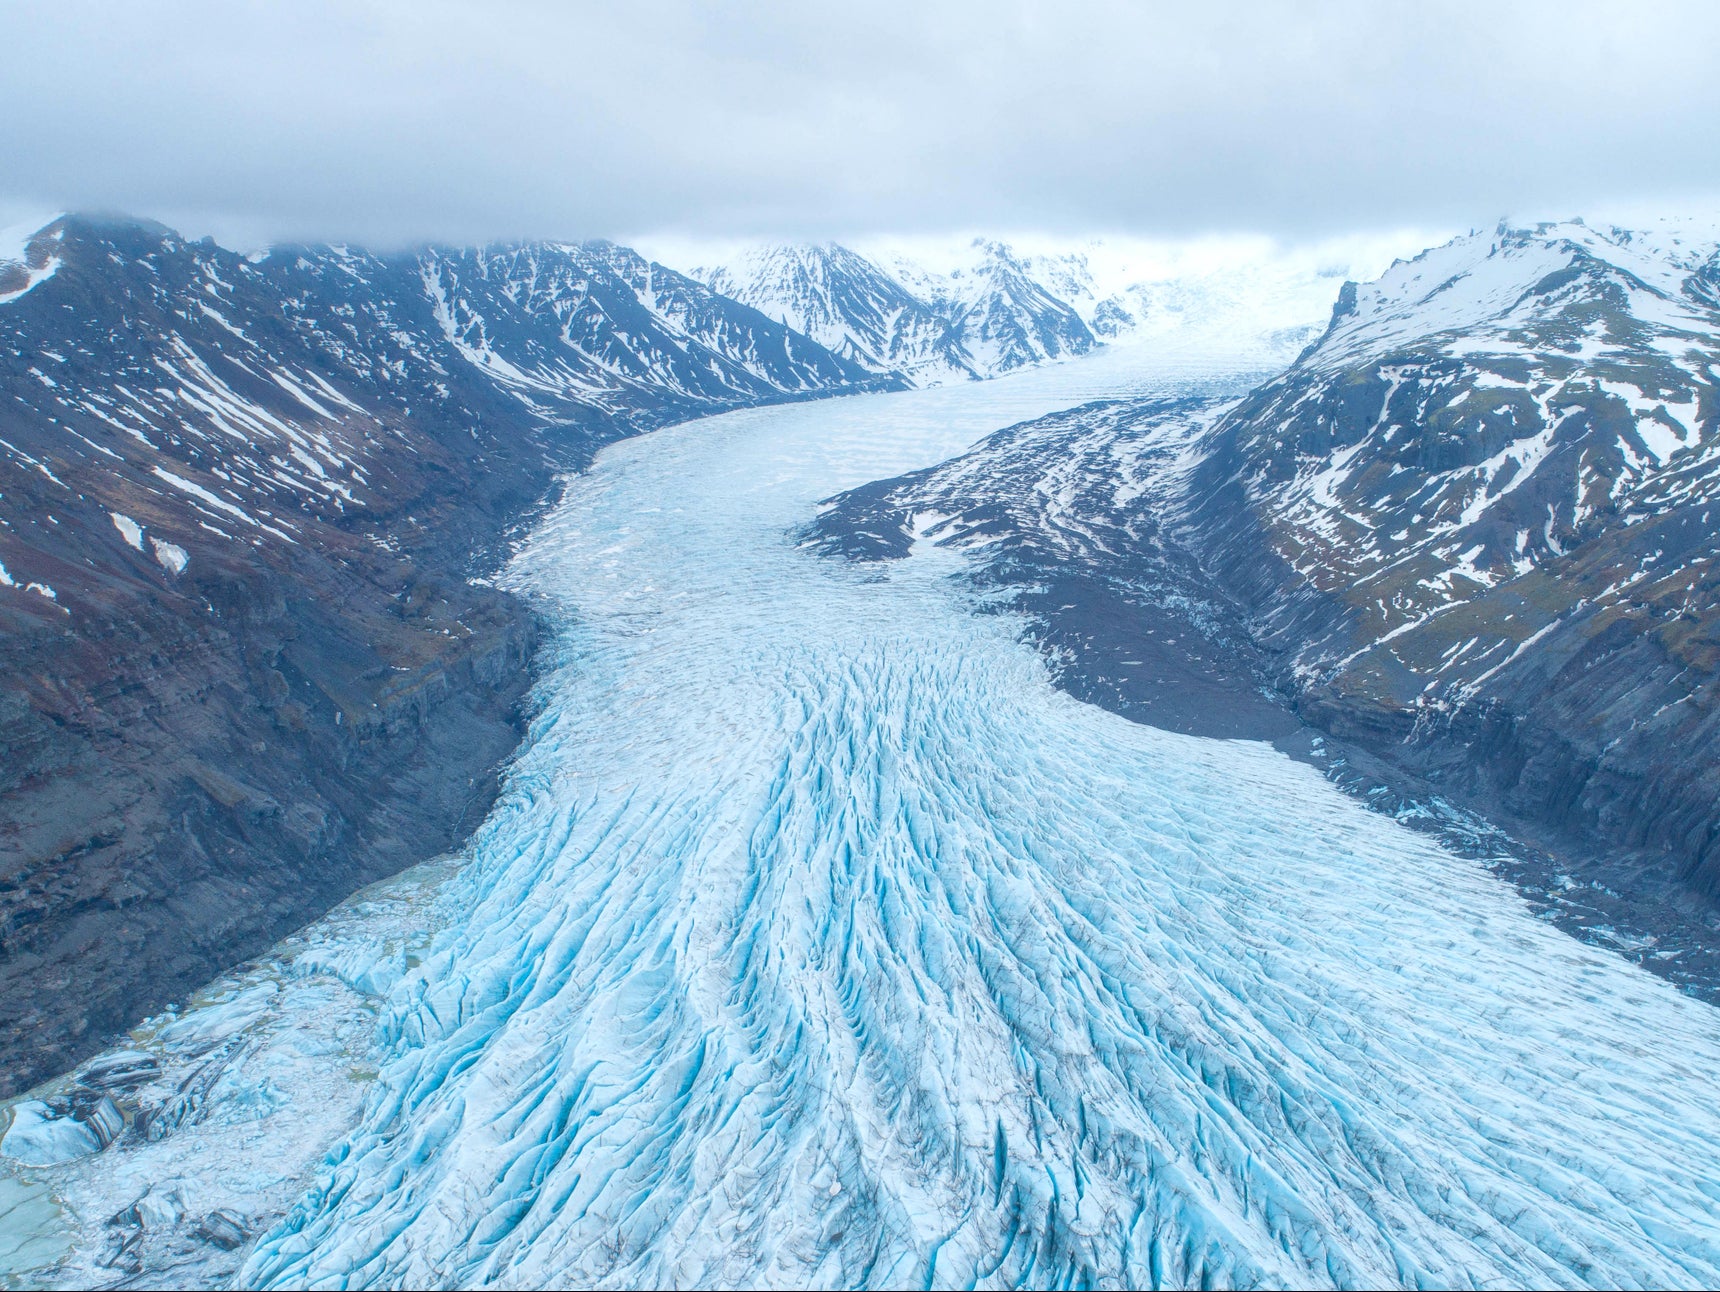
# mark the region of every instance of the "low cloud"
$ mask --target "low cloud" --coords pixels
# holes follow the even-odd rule
[[[1720,7],[1709,3],[1221,3],[932,3],[692,5],[640,0],[625,5],[357,0],[265,4],[238,0],[61,2],[0,12],[8,72],[0,82],[0,205],[131,210],[239,241],[319,236],[380,243],[515,236],[794,236],[985,227],[1182,234],[1246,230],[1300,238],[1367,228],[1470,225],[1511,214],[1578,213],[1621,204],[1686,206],[1720,190],[1720,83],[1706,71],[1707,52],[1720,47]]]

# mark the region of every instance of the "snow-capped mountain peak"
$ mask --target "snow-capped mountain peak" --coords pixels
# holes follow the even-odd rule
[[[922,386],[981,376],[961,341],[958,328],[873,263],[837,242],[806,244],[767,244],[747,249],[727,264],[694,268],[691,274],[718,292],[749,305],[818,341],[824,347],[870,370],[901,372]]]
[[[896,370],[920,385],[999,373],[1088,351],[1102,343],[1145,343],[1265,370],[1287,363],[1323,330],[1345,279],[1370,280],[1397,255],[1409,255],[1431,241],[1421,232],[1401,231],[1292,246],[1266,237],[1233,236],[1172,240],[1118,235],[1075,239],[1043,235],[865,237],[846,242],[719,244],[657,242],[657,258],[819,340],[824,346],[874,371]]]
[[[59,247],[65,228],[64,216],[43,222],[13,226],[0,231],[0,304],[10,303],[54,275],[62,263]]]
[[[1503,223],[1490,232],[1475,232],[1395,264],[1380,277],[1347,293],[1312,358],[1327,367],[1353,362],[1400,345],[1449,338],[1448,352],[1476,352],[1483,343],[1491,354],[1528,353],[1538,342],[1565,343],[1574,352],[1593,354],[1654,335],[1706,334],[1712,326],[1713,302],[1703,296],[1702,267],[1714,263],[1716,233],[1593,229],[1578,220],[1514,229]]]
[[[977,238],[972,244],[978,260],[970,267],[956,268],[938,287],[937,301],[946,314],[954,318],[982,366],[990,372],[1005,372],[1048,360],[1086,353],[1099,343],[1078,313],[1034,278],[1030,270],[1003,241]]]

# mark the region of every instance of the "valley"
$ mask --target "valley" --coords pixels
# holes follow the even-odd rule
[[[0,532],[9,697],[4,943],[12,1092],[0,1147],[0,1279],[26,1286],[1193,1284],[1710,1284],[1718,1274],[1702,1072],[1718,1056],[1706,647],[1716,243],[1692,232],[1553,225],[1469,234],[1339,291],[1328,322],[1285,333],[1275,309],[1102,341],[1102,304],[1176,296],[1161,283],[1103,297],[1056,263],[979,240],[960,274],[827,246],[784,247],[683,274],[614,244],[525,244],[378,256],[338,246],[242,255],[150,226],[69,218],[46,228],[0,285],[8,421]]]

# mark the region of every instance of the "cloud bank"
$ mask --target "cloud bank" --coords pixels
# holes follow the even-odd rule
[[[379,243],[514,236],[778,236],[984,228],[1133,231],[1164,236],[1244,230],[1301,238],[1367,228],[1474,225],[1502,214],[1580,213],[1619,203],[1686,205],[1720,191],[1720,82],[1705,66],[1720,43],[1720,7],[1709,3],[1267,3],[1233,0],[1186,4],[891,1],[839,7],[772,2],[731,6],[634,0],[622,6],[507,0],[305,0],[283,5],[231,0],[64,0],[0,11],[7,72],[0,80],[0,204],[129,210],[232,236],[344,238]]]

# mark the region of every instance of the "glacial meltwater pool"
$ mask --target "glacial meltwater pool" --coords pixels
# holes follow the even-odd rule
[[[956,555],[932,548],[881,568],[818,558],[793,543],[822,496],[947,457],[998,427],[1093,398],[1235,384],[1225,369],[1125,350],[984,384],[766,408],[689,423],[613,446],[570,489],[504,577],[559,625],[535,723],[499,804],[457,863],[381,886],[136,1041],[166,1067],[228,1053],[223,1075],[179,1131],[54,1165],[7,1164],[35,1269],[70,1284],[112,1277],[270,1286],[1711,1286],[1720,1281],[1720,1014],[1617,958],[1550,929],[1505,882],[1357,803],[1267,745],[1189,738],[1134,724],[1059,693],[1010,614],[976,614]],[[108,1216],[140,1196],[162,1199],[158,1228],[176,1235],[216,1205],[252,1220],[260,1235],[233,1252],[181,1235],[119,1266]]]

